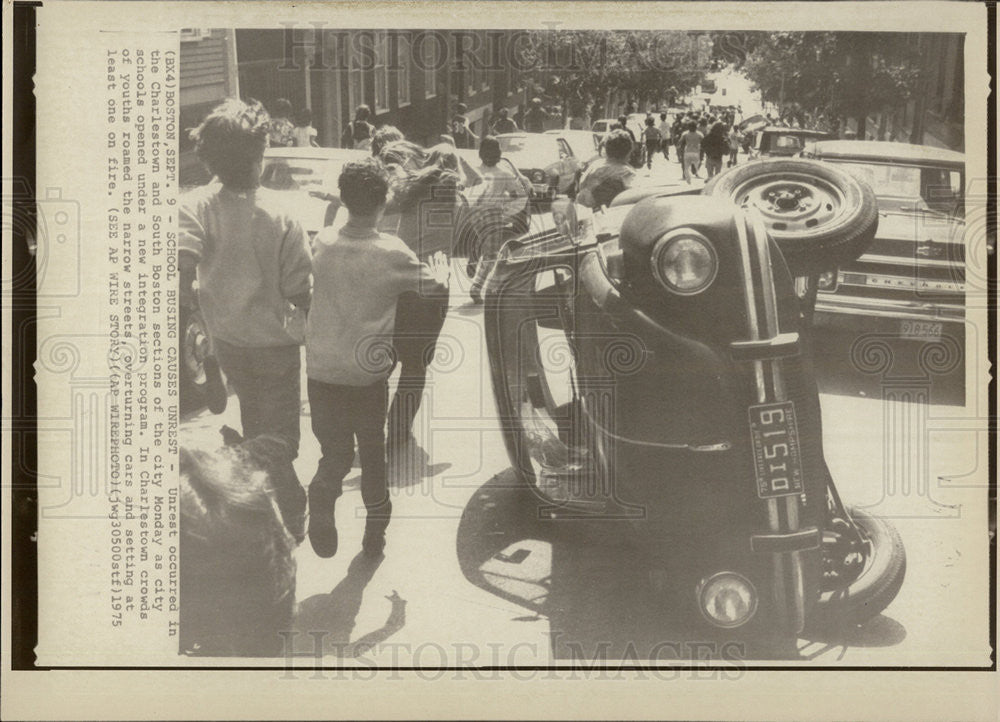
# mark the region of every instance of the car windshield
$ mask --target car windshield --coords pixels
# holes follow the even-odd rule
[[[265,164],[261,179],[261,185],[269,189],[285,191],[302,190],[309,191],[327,188],[336,188],[340,172],[345,161],[339,159],[317,158],[265,158]]]
[[[926,167],[856,162],[839,162],[845,169],[870,185],[878,198],[900,198],[911,199],[916,203],[922,202],[929,208],[954,216],[964,216],[962,190],[964,186],[961,171],[937,167]]]
[[[536,134],[521,136],[510,136],[498,138],[502,153],[512,155],[523,155],[525,160],[530,160],[533,167],[539,167],[558,162],[559,158],[559,146],[557,141],[554,137]]]

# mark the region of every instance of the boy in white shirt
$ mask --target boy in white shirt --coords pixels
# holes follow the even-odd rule
[[[325,227],[315,239],[313,302],[306,331],[307,381],[313,431],[321,446],[322,457],[309,489],[309,539],[319,557],[330,558],[337,552],[338,538],[334,517],[335,502],[342,492],[342,483],[352,464],[356,437],[362,469],[361,493],[368,514],[362,548],[368,555],[380,555],[385,543],[384,533],[392,510],[386,484],[385,431],[389,377],[394,365],[392,346],[397,300],[402,294],[421,290],[442,293],[447,287],[449,265],[436,258],[423,264],[399,237],[376,230],[386,204],[389,182],[381,163],[373,158],[345,164],[339,180],[340,197],[349,214],[346,223],[339,228]]]

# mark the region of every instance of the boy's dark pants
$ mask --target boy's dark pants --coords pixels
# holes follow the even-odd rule
[[[317,472],[310,484],[324,487],[323,497],[335,499],[341,495],[343,480],[350,470],[354,455],[354,444],[356,436],[362,471],[361,493],[368,515],[368,528],[386,528],[391,508],[386,487],[385,426],[388,391],[388,381],[384,380],[368,386],[350,386],[324,383],[310,378],[306,383],[311,411],[312,430],[320,444],[322,454]]]
[[[242,431],[244,438],[251,439],[265,433],[280,435],[288,441],[294,458],[297,454],[300,437],[300,372],[301,366],[300,347],[296,345],[269,347],[237,347],[215,338],[213,345],[220,364],[240,403]]]
[[[428,296],[410,293],[401,295],[398,303],[393,343],[401,368],[397,387],[389,413],[389,432],[393,440],[398,442],[412,433],[412,425],[418,412],[426,382],[427,368],[434,356],[436,344],[445,320],[449,303],[449,294]]]
[[[291,462],[297,455],[300,438],[300,376],[301,362],[300,347],[296,345],[269,347],[239,347],[214,338],[214,349],[220,365],[239,400],[243,438],[249,440],[264,434],[278,435],[287,442],[290,455],[286,464],[271,475],[275,485],[278,503],[288,529],[297,539],[301,539],[306,502],[306,497]]]

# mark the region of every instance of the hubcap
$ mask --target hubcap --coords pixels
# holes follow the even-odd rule
[[[759,210],[769,231],[773,231],[780,235],[784,233],[795,234],[812,229],[835,220],[847,211],[846,200],[842,192],[836,187],[817,178],[800,175],[758,175],[735,189],[733,199],[744,207],[754,207]]]
[[[834,591],[845,589],[859,577],[864,569],[871,552],[870,545],[862,536],[854,526],[844,519],[835,518],[824,532],[822,543],[823,571],[823,591]]]

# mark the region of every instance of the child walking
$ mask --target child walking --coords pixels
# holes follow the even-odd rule
[[[318,147],[317,139],[318,131],[312,125],[312,113],[311,109],[307,107],[303,107],[296,113],[295,120],[295,126],[292,132],[295,146],[300,147]]]
[[[450,267],[436,259],[423,264],[400,238],[376,230],[385,208],[389,185],[387,175],[379,160],[370,158],[345,164],[339,179],[340,198],[349,215],[341,228],[325,227],[315,239],[313,304],[306,333],[307,382],[312,428],[321,448],[321,460],[309,488],[309,539],[315,554],[326,559],[337,554],[338,536],[334,516],[336,500],[342,495],[342,482],[352,465],[356,438],[362,469],[361,494],[368,515],[362,545],[365,553],[377,557],[382,551],[391,511],[386,482],[385,432],[389,376],[395,363],[391,352],[397,302],[401,294],[434,287],[445,291]]]
[[[643,134],[646,150],[646,161],[647,169],[650,170],[655,152],[660,149],[662,139],[662,135],[660,131],[656,126],[654,117],[651,115],[646,118]]]
[[[308,311],[310,296],[311,257],[308,240],[300,224],[286,212],[282,199],[271,190],[259,188],[263,157],[273,123],[261,104],[229,99],[214,109],[192,133],[199,156],[214,176],[213,182],[184,194],[179,205],[179,258],[182,298],[193,296],[192,283],[197,276],[199,304],[211,335],[216,356],[239,400],[243,436],[250,439],[269,433],[282,438],[287,447],[286,462],[275,492],[286,525],[299,542],[303,537],[306,496],[290,463],[297,455],[300,437],[300,339],[284,320],[295,317],[293,307]]]

